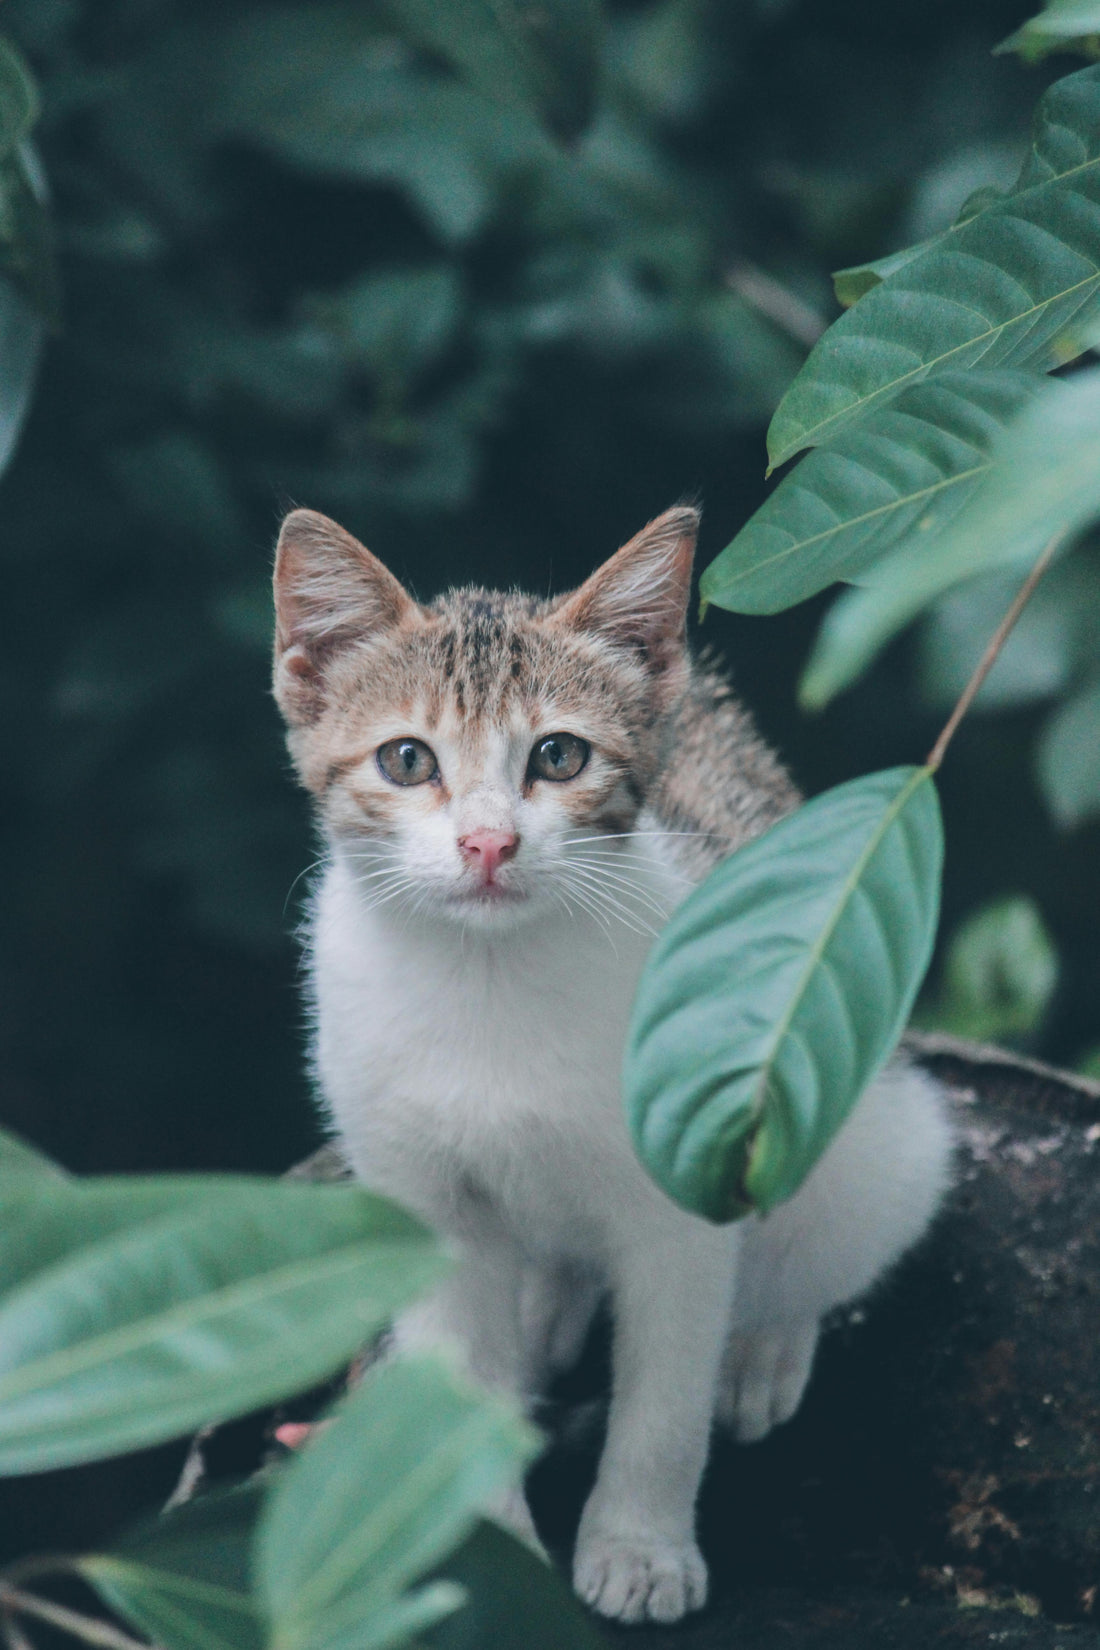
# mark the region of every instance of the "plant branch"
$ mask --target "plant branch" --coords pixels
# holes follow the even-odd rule
[[[0,1582],[0,1610],[7,1614],[18,1612],[34,1617],[73,1635],[102,1650],[150,1650],[147,1644],[123,1632],[104,1620],[84,1614],[26,1592],[5,1582]]]
[[[970,707],[1003,648],[1008,637],[1065,535],[1060,531],[1049,540],[990,640],[976,668],[926,760],[926,765],[933,773],[937,771],[953,736]]]

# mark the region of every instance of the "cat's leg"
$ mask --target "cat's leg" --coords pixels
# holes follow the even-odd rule
[[[596,1310],[605,1291],[603,1283],[592,1275],[570,1266],[537,1265],[531,1267],[524,1280],[521,1295],[521,1320],[527,1372],[526,1385],[533,1394],[543,1390],[553,1377],[572,1368],[580,1357]]]
[[[720,1378],[716,1416],[742,1442],[757,1441],[796,1412],[809,1379],[821,1316],[867,1291],[924,1232],[950,1180],[951,1131],[941,1090],[926,1074],[900,1060],[889,1066],[864,1094],[845,1125],[797,1193],[770,1214],[745,1221],[738,1289]]]
[[[708,1450],[718,1372],[727,1329],[739,1237],[735,1228],[714,1228],[669,1207],[646,1221],[634,1210],[629,1246],[615,1260],[613,1279],[614,1332],[612,1397],[607,1436],[596,1482],[581,1519],[574,1561],[574,1583],[579,1594],[602,1614],[626,1621],[674,1621],[705,1602],[708,1575],[694,1533],[695,1501]]]
[[[813,1317],[791,1324],[779,1324],[753,1332],[731,1334],[723,1358],[715,1420],[730,1429],[739,1442],[750,1443],[763,1439],[776,1426],[792,1418],[799,1407],[810,1376],[819,1333],[819,1321]]]
[[[400,1314],[393,1327],[394,1351],[442,1351],[457,1359],[477,1384],[527,1406],[531,1396],[526,1386],[527,1365],[520,1315],[520,1296],[524,1262],[519,1249],[502,1239],[466,1247],[453,1271],[441,1285]],[[542,1549],[521,1482],[503,1493],[490,1511],[503,1525],[541,1554]]]

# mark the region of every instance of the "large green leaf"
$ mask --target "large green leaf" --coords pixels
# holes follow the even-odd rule
[[[407,37],[442,54],[480,93],[506,102],[532,107],[555,134],[570,139],[585,129],[594,111],[597,90],[602,23],[600,0],[450,0],[443,6],[436,0],[385,0],[386,9]]]
[[[67,1465],[157,1442],[264,1405],[332,1374],[403,1302],[437,1276],[442,1262],[424,1229],[400,1211],[358,1189],[233,1180],[180,1187],[167,1179],[56,1188],[25,1180],[17,1189],[0,1184],[1,1209],[30,1276],[0,1302],[0,1473],[28,1472]]]
[[[1034,372],[953,372],[904,392],[895,402],[838,436],[832,445],[808,454],[704,573],[700,588],[704,602],[741,613],[774,613],[810,597],[837,580],[854,578],[903,539],[909,538],[907,554],[923,556],[930,539],[964,504],[989,468],[996,437],[1044,381]]]
[[[267,1487],[255,1481],[231,1490],[206,1494],[119,1539],[107,1553],[92,1553],[76,1560],[76,1566],[105,1602],[165,1650],[263,1650],[266,1628],[251,1589],[251,1543]]]
[[[639,1156],[660,1186],[681,1206],[719,1222],[774,1205],[795,1192],[899,1037],[931,954],[938,912],[942,833],[933,776],[925,768],[899,768],[867,776],[824,793],[720,864],[675,913],[650,955],[636,1001],[624,1066],[629,1123]]]
[[[1058,823],[1068,828],[1100,815],[1100,677],[1087,684],[1055,712],[1043,730],[1038,751],[1038,774],[1044,795]]]
[[[771,465],[779,465],[804,447],[830,442],[854,421],[914,383],[945,370],[981,364],[1049,368],[1082,347],[1069,329],[1085,327],[1100,305],[1100,69],[1087,68],[1053,85],[1039,104],[1030,151],[1014,190],[947,234],[868,292],[818,342],[775,414],[767,439]]]
[[[440,1574],[460,1584],[466,1595],[465,1605],[419,1636],[421,1643],[433,1650],[598,1650],[606,1644],[565,1581],[525,1544],[493,1523],[481,1522],[467,1541],[440,1568]]]
[[[1027,21],[994,49],[997,53],[1014,52],[1030,64],[1056,52],[1077,52],[1092,58],[1100,57],[1100,3],[1096,0],[1051,0],[1041,13]]]
[[[454,1583],[438,1581],[409,1594],[406,1589],[441,1559],[472,1527],[478,1514],[517,1474],[538,1445],[534,1431],[498,1400],[474,1391],[436,1360],[403,1358],[368,1374],[361,1387],[339,1406],[333,1424],[317,1434],[278,1482],[257,1534],[257,1583],[271,1621],[271,1650],[377,1650],[400,1641],[457,1607],[464,1595]]]
[[[866,574],[866,587],[841,594],[824,620],[799,689],[804,705],[817,709],[857,678],[890,638],[947,591],[967,579],[998,568],[1024,566],[1036,558],[1043,545],[1056,534],[1070,536],[1100,515],[1100,369],[1090,369],[1069,380],[1047,382],[1009,425],[993,446],[993,463],[963,509],[919,556],[903,545]]]

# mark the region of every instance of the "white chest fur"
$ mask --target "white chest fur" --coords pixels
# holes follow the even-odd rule
[[[316,905],[311,945],[317,1022],[315,1060],[325,1102],[361,1177],[444,1230],[459,1225],[473,1193],[531,1250],[598,1262],[611,1238],[605,1227],[616,1205],[657,1196],[634,1159],[622,1114],[619,1073],[630,1008],[651,937],[611,918],[609,926],[588,915],[547,914],[499,934],[368,908],[339,855],[328,866]],[[680,884],[653,852],[645,868],[650,893],[670,909]]]

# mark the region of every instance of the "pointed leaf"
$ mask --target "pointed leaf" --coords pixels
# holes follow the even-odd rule
[[[1030,19],[995,48],[996,53],[1014,52],[1028,63],[1034,63],[1055,52],[1074,52],[1094,59],[1100,55],[1100,0],[1051,0],[1041,13]]]
[[[735,612],[772,614],[810,597],[837,580],[855,578],[905,538],[908,554],[920,558],[939,529],[959,511],[990,467],[994,442],[1012,418],[1045,382],[1038,373],[973,371],[952,373],[904,392],[897,401],[837,437],[832,445],[808,454],[704,573],[699,587],[704,601]]]
[[[867,776],[824,793],[720,864],[673,915],[650,955],[636,1001],[624,1065],[628,1116],[639,1157],[661,1187],[680,1205],[715,1221],[727,1221],[755,1209],[767,1210],[796,1191],[898,1040],[930,957],[938,914],[942,833],[934,782],[927,768],[899,768]]]
[[[438,1275],[442,1262],[430,1237],[409,1216],[358,1189],[230,1179],[183,1197],[167,1176],[163,1181],[93,1183],[85,1192],[24,1179],[13,1192],[0,1181],[5,1214],[26,1255],[41,1239],[49,1259],[0,1302],[0,1473],[30,1472],[68,1465],[159,1442],[274,1401],[333,1374],[400,1305]],[[147,1218],[132,1221],[143,1203]]]
[[[1053,85],[1039,104],[1031,149],[1016,186],[1003,200],[952,230],[861,298],[820,340],[777,410],[767,437],[771,465],[781,464],[805,446],[829,443],[854,421],[917,382],[951,368],[1007,365],[1047,369],[1080,351],[1081,343],[1068,332],[1086,326],[1100,309],[1100,69],[1088,68]]]
[[[538,1445],[534,1431],[497,1400],[473,1390],[437,1360],[401,1359],[369,1373],[359,1388],[336,1409],[334,1423],[314,1437],[276,1485],[257,1537],[257,1585],[271,1620],[273,1650],[372,1650],[410,1635],[415,1612],[418,1627],[456,1607],[463,1594],[451,1584],[436,1583],[431,1589],[407,1596],[405,1589],[434,1565],[472,1528],[477,1515],[522,1467]]]
[[[252,1540],[266,1489],[256,1481],[227,1491],[208,1493],[123,1536],[108,1553],[87,1555],[75,1561],[78,1569],[106,1603],[165,1650],[264,1650],[265,1624],[252,1594],[250,1570]]]
[[[949,230],[938,236],[934,236],[873,261],[834,272],[833,281],[837,301],[846,309],[887,278],[934,246],[944,246],[951,232],[1005,198],[1007,192],[991,185],[984,185],[973,191],[964,203]]]
[[[822,624],[800,688],[801,702],[817,709],[859,677],[890,638],[947,591],[975,575],[1004,567],[1024,567],[1035,559],[1048,539],[1060,534],[1069,537],[1100,515],[1100,369],[1091,369],[1066,380],[1046,382],[996,440],[991,467],[960,512],[920,556],[903,545],[866,574],[866,588],[844,593],[833,605]]]

